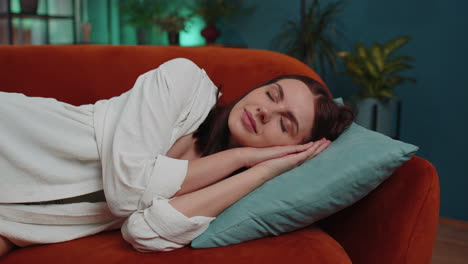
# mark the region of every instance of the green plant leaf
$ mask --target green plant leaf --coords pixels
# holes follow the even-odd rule
[[[376,78],[380,75],[378,73],[376,69],[376,68],[371,61],[367,60],[363,63],[365,63],[367,70],[370,74],[372,76]]]
[[[296,50],[300,48],[297,44],[300,40],[300,36],[302,33],[300,27],[293,21],[287,21],[282,27],[282,29],[280,33],[272,39],[271,46],[272,49],[282,51],[289,55],[297,58],[302,60],[302,58],[294,56],[289,50]]]
[[[381,89],[383,90],[379,90],[377,95],[379,95],[376,97],[383,98],[392,98],[396,97],[390,90],[386,89]]]
[[[372,49],[371,47],[371,52],[373,60],[374,63],[377,68],[378,72],[382,72],[384,69],[384,58],[382,52],[382,47],[378,44],[373,44]]]
[[[359,76],[359,77],[364,76],[365,73],[364,72],[361,67],[357,63],[352,61],[353,60],[347,60],[345,63],[345,65],[351,74],[353,74]]]
[[[357,52],[358,56],[362,57],[363,59],[367,59],[367,53],[366,49],[362,43],[357,43],[355,47],[355,48]]]
[[[336,53],[337,58],[341,58],[346,69],[342,74],[350,76],[352,81],[362,88],[358,92],[358,98],[371,97],[380,99],[396,97],[393,93],[393,88],[405,82],[415,82],[415,78],[404,77],[397,75],[398,72],[413,68],[408,62],[414,61],[414,58],[409,56],[403,56],[391,58],[390,56],[399,48],[409,41],[410,37],[399,37],[382,45],[378,43],[373,44],[370,48],[366,48],[362,43],[355,44],[355,53],[344,51]]]
[[[413,66],[405,64],[397,64],[393,65],[386,67],[383,73],[383,75],[389,75],[394,73],[399,72],[404,70],[413,68]]]
[[[337,30],[336,22],[340,13],[343,9],[343,1],[339,0],[325,5],[321,5],[321,1],[317,0],[312,0],[306,11],[304,18],[304,25],[300,22],[284,27],[280,34],[273,38],[273,49],[284,52],[301,60],[320,73],[324,75],[328,70],[337,71],[336,63],[337,57],[337,51],[336,40],[341,35],[339,30]]]
[[[339,51],[341,52],[337,52],[337,57],[341,58],[345,58],[351,55],[349,52],[343,51]]]
[[[327,69],[331,69],[334,72],[338,71],[337,70],[336,62],[338,58],[337,58],[336,54],[337,48],[333,41],[328,38],[324,37],[319,41],[319,48],[318,50],[320,54],[320,57],[324,57],[323,58],[322,68],[320,69],[322,74],[327,74]]]
[[[399,37],[392,40],[388,42],[383,45],[384,53],[384,55],[386,58],[391,56],[396,50],[407,43],[411,38],[408,36],[402,36],[404,37]]]
[[[243,0],[230,1],[224,0],[194,0],[193,4],[189,5],[188,6],[192,13],[200,16],[204,20],[206,24],[215,24],[222,18],[232,19],[234,17],[238,15],[244,14],[248,14],[252,13],[255,9],[255,7],[243,7]]]
[[[404,82],[404,79],[402,77],[395,75],[394,75],[386,81],[385,85],[387,89],[392,89],[396,86]]]
[[[405,62],[413,61],[416,60],[412,57],[406,56],[401,56],[399,57],[395,57],[387,62],[386,65],[386,67],[393,67],[397,65],[401,64]]]
[[[392,89],[397,86],[405,82],[411,82],[415,83],[416,81],[414,78],[404,77],[399,76],[395,75],[389,79],[387,80],[386,85],[388,89]]]

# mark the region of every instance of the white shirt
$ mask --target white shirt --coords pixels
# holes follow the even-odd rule
[[[215,217],[196,216],[188,218],[167,203],[180,188],[186,176],[188,161],[174,159],[164,156],[178,138],[194,132],[204,120],[215,103],[217,89],[204,71],[187,59],[174,59],[140,76],[131,90],[119,96],[74,109],[74,111],[86,111],[93,114],[93,122],[97,146],[102,168],[102,180],[98,179],[81,181],[79,177],[70,179],[66,190],[76,196],[104,188],[107,202],[91,203],[87,202],[70,204],[29,205],[8,204],[15,200],[23,201],[24,197],[0,196],[0,234],[8,238],[14,243],[21,246],[39,243],[49,243],[65,241],[120,227],[124,238],[139,251],[167,251],[182,247],[206,230],[209,224]],[[59,198],[65,194],[58,192],[53,193],[36,192],[36,200],[46,200],[52,197]],[[33,193],[35,187],[21,186],[26,191],[20,193]]]
[[[113,100],[100,101],[95,104],[95,126],[98,145],[103,167],[103,184],[108,206],[114,215],[122,217],[129,217],[122,227],[123,237],[140,251],[153,250],[168,250],[182,247],[206,230],[213,217],[197,216],[188,218],[173,208],[168,201],[180,188],[187,173],[188,161],[174,159],[164,156],[178,138],[194,132],[205,119],[216,100],[216,87],[203,70],[187,59],[175,59],[162,64],[158,69],[150,71],[140,76],[131,90],[123,95]]]

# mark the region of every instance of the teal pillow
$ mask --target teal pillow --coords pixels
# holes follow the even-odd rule
[[[218,215],[216,219],[211,222],[207,230],[191,242],[191,248],[208,248],[235,244],[272,235],[276,236],[305,227],[353,204],[365,196],[391,175],[394,170],[406,161],[418,150],[416,146],[392,139],[382,134],[372,131],[354,123],[346,130],[325,150],[317,156],[297,167],[267,182],[241,199]]]

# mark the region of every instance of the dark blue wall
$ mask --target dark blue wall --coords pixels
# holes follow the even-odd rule
[[[465,82],[468,75],[467,61],[468,34],[468,1],[460,0],[437,1],[433,0],[353,0],[347,2],[347,8],[340,19],[345,38],[339,42],[343,49],[348,50],[358,41],[368,44],[387,41],[401,35],[409,35],[413,37],[412,41],[399,52],[403,55],[416,57],[415,68],[406,73],[419,81],[415,84],[405,84],[395,90],[402,101],[401,140],[421,147],[418,155],[427,159],[434,164],[438,171],[441,188],[441,216],[468,221],[468,173],[466,169],[468,162],[468,142],[467,138],[468,124],[468,110],[464,101],[468,99],[468,86]],[[289,20],[299,20],[299,12],[300,0],[293,1],[275,0],[254,0],[245,2],[256,4],[256,12],[250,16],[237,19],[236,25],[224,25],[224,35],[220,40],[225,43],[246,44],[249,48],[270,49],[271,40],[280,30],[282,24]],[[323,76],[335,96],[348,97],[357,89],[345,78],[339,79],[332,76]],[[324,0],[320,3],[326,4],[331,0]]]

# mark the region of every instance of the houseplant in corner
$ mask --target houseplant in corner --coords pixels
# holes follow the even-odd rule
[[[302,61],[316,71],[324,78],[330,68],[333,72],[337,72],[336,64],[338,48],[337,47],[337,39],[342,35],[338,26],[338,18],[344,9],[344,2],[341,0],[331,2],[324,6],[320,4],[320,0],[313,0],[307,9],[303,11],[304,13],[302,21],[298,22],[291,20],[284,24],[282,30],[278,35],[274,37],[271,43],[271,48],[285,53]]]
[[[407,63],[415,59],[409,56],[391,56],[411,39],[407,36],[398,37],[383,44],[374,43],[371,47],[367,48],[360,42],[355,47],[355,54],[343,51],[338,53],[338,57],[343,59],[345,70],[344,74],[351,77],[352,81],[360,87],[358,94],[353,99],[358,113],[357,114],[356,122],[363,126],[394,138],[397,137],[397,120],[399,100],[393,91],[395,87],[405,82],[415,82],[414,78],[406,77],[399,75],[399,72],[414,67]]]

